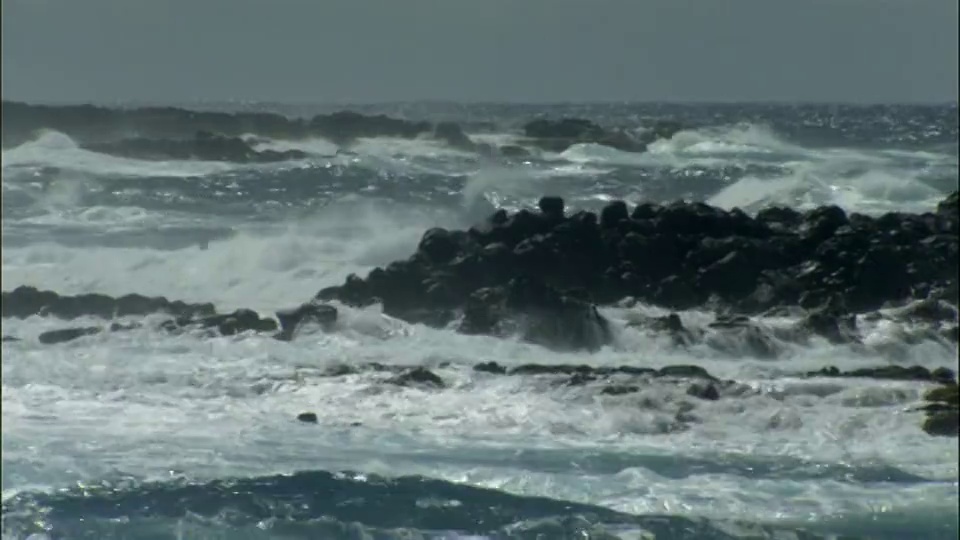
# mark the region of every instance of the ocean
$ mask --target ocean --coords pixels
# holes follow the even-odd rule
[[[916,405],[930,386],[915,381],[797,376],[829,365],[845,370],[889,364],[958,369],[956,342],[914,336],[890,321],[862,322],[863,343],[777,342],[777,355],[758,355],[740,340],[706,340],[686,346],[628,323],[636,317],[666,315],[665,307],[639,302],[599,306],[617,330],[615,341],[593,351],[556,350],[512,336],[473,335],[389,316],[379,307],[338,304],[336,326],[284,341],[256,331],[229,335],[163,331],[153,324],[48,345],[38,338],[44,331],[104,323],[87,314],[71,322],[40,315],[2,320],[2,440],[3,538],[57,539],[98,538],[560,539],[799,538],[951,539],[958,537],[958,438],[926,435]],[[221,312],[247,307],[265,316],[301,304],[328,287],[410,256],[430,228],[467,229],[497,209],[535,208],[541,196],[562,196],[569,211],[598,211],[612,200],[667,203],[682,199],[753,214],[774,204],[805,211],[831,204],[864,215],[931,212],[958,184],[957,105],[901,106],[734,104],[461,105],[440,103],[365,105],[350,110],[418,121],[457,122],[475,143],[524,146],[517,132],[530,119],[574,117],[635,131],[657,119],[678,123],[679,130],[636,153],[590,142],[508,156],[472,151],[424,136],[361,136],[348,141],[243,132],[253,151],[291,152],[291,158],[259,162],[138,157],[90,148],[93,135],[50,128],[6,138],[2,155],[2,290],[28,285],[63,295],[132,293],[214,305]],[[508,368],[525,364],[650,367],[696,365],[745,389],[714,400],[694,400],[675,384],[651,384],[625,396],[599,393],[590,385],[560,384],[550,375],[497,376],[473,368],[489,361]],[[337,110],[331,107],[196,103],[188,108],[305,117]],[[389,384],[390,366],[423,366],[443,380],[442,387]],[[678,311],[685,325],[712,320],[708,308]],[[791,314],[758,318],[769,327],[791,324]],[[128,121],[123,137],[153,136]],[[332,366],[382,366],[331,373]],[[163,315],[124,318],[151,323]],[[168,121],[165,138],[182,129]],[[316,421],[297,421],[307,411]]]

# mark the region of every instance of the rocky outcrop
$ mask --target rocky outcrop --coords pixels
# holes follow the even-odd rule
[[[782,399],[782,391],[718,378],[698,365],[670,365],[658,368],[629,365],[523,364],[510,367],[494,362],[481,362],[471,368],[480,377],[522,377],[542,379],[556,389],[578,388],[601,399],[618,400],[627,399],[639,406],[663,410],[674,410],[676,423],[670,429],[684,429],[689,423],[699,421],[691,412],[698,406],[709,406],[708,402],[768,394],[777,399]],[[799,378],[824,378],[846,377],[925,382],[936,382],[943,385],[931,389],[923,395],[928,403],[919,408],[928,415],[920,428],[932,435],[957,436],[957,386],[955,374],[950,369],[942,368],[931,371],[921,366],[875,366],[845,372],[831,366],[813,372],[793,374]],[[416,388],[425,391],[439,391],[451,387],[432,367],[385,364],[373,362],[335,365],[313,373],[315,377],[332,378],[372,373],[381,383]],[[672,388],[676,394],[673,398],[652,397],[660,394],[664,388]],[[446,369],[452,366],[448,363],[440,363],[435,369]]]
[[[960,388],[955,380],[954,382],[930,390],[924,394],[924,398],[927,404],[921,408],[927,413],[922,428],[928,434],[936,436],[958,436],[960,432]]]
[[[632,298],[676,310],[705,307],[737,315],[762,314],[779,308],[800,307],[808,312],[797,330],[821,335],[836,343],[857,342],[855,315],[925,299],[924,308],[903,307],[901,315],[925,317],[930,324],[956,329],[957,319],[958,226],[954,195],[933,214],[890,213],[876,218],[848,213],[837,207],[823,207],[802,213],[789,208],[767,208],[753,218],[738,210],[727,211],[701,203],[641,204],[631,210],[622,200],[610,203],[597,214],[581,211],[567,217],[561,198],[541,198],[538,211],[496,212],[482,224],[465,231],[427,230],[412,257],[373,270],[365,279],[352,274],[342,285],[321,290],[316,298],[360,306],[381,302],[386,313],[410,321],[438,325],[456,324],[462,333],[519,334],[531,341],[565,349],[595,349],[609,340],[609,324],[593,307]],[[743,317],[717,323],[752,333]],[[682,339],[682,327],[673,330]]]
[[[278,151],[269,150],[257,151],[240,137],[226,137],[207,132],[199,132],[191,139],[125,139],[114,142],[91,143],[84,145],[84,149],[116,156],[145,160],[193,160],[216,161],[239,163],[265,163],[308,158],[307,153],[298,150]]]
[[[171,301],[163,297],[148,297],[136,294],[126,295],[116,298],[101,294],[83,294],[74,296],[60,295],[56,292],[40,290],[29,286],[20,286],[13,290],[0,292],[0,310],[3,318],[15,317],[21,319],[36,315],[53,317],[70,320],[83,316],[90,316],[105,319],[111,319],[127,316],[143,316],[156,313],[161,313],[180,318],[192,318],[216,315],[215,305],[208,303],[191,304],[179,301]]]
[[[366,115],[350,111],[346,111],[317,115],[310,119],[293,118],[271,113],[244,112],[232,113],[188,110],[174,107],[151,107],[124,109],[83,105],[51,106],[2,101],[2,142],[4,148],[18,145],[35,138],[38,131],[46,129],[64,133],[84,145],[121,141],[130,137],[132,133],[143,139],[178,140],[189,134],[200,132],[214,133],[225,138],[236,138],[248,134],[277,139],[299,139],[319,137],[341,144],[349,143],[360,137],[398,137],[411,138],[431,132],[430,123],[391,118],[384,115]]]
[[[2,293],[2,317],[22,318],[33,316],[47,316],[70,320],[85,316],[110,320],[125,317],[159,314],[172,316],[158,324],[157,328],[173,333],[191,330],[200,330],[219,335],[234,335],[246,332],[273,332],[276,339],[287,341],[293,339],[299,329],[308,324],[316,324],[326,331],[331,330],[339,315],[333,306],[310,303],[276,313],[276,318],[262,317],[254,310],[240,309],[230,313],[218,313],[212,303],[192,304],[159,297],[154,298],[131,294],[116,298],[100,294],[89,294],[66,296],[50,291],[42,291],[32,287],[23,286]],[[99,325],[67,328],[44,332],[37,338],[43,344],[57,344],[105,332],[118,332],[140,328],[143,324],[136,322],[114,322],[106,326]]]

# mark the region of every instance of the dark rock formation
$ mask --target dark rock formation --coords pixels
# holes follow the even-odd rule
[[[296,419],[301,422],[306,423],[310,423],[314,424],[318,423],[318,418],[316,414],[312,412],[305,412],[297,415]]]
[[[132,131],[142,138],[174,140],[199,132],[217,133],[224,137],[233,138],[248,134],[277,139],[298,139],[321,137],[340,144],[347,144],[361,137],[383,136],[412,138],[430,132],[432,127],[429,123],[396,119],[381,115],[364,115],[356,112],[344,111],[315,116],[311,119],[290,118],[278,114],[249,112],[229,113],[206,111],[195,111],[172,107],[151,107],[128,109],[114,109],[87,105],[51,106],[2,101],[2,143],[5,148],[21,144],[36,137],[38,131],[45,129],[61,132],[83,144],[104,143],[126,139]]]
[[[443,380],[438,376],[426,368],[420,367],[415,367],[405,371],[394,377],[387,379],[389,383],[401,386],[425,386],[429,387],[442,388],[446,386]]]
[[[921,428],[927,433],[935,436],[958,436],[960,432],[960,387],[955,382],[929,390],[923,397],[929,403],[925,408],[927,415]]]
[[[292,309],[278,311],[276,315],[281,329],[276,338],[283,340],[291,340],[299,328],[304,324],[315,323],[321,326],[326,331],[330,331],[337,320],[338,314],[337,309],[332,306],[321,304],[307,303]]]
[[[68,105],[48,106],[2,101],[2,146],[8,148],[22,144],[35,138],[41,130],[52,130],[64,133],[86,148],[99,152],[141,159],[196,159],[239,162],[269,162],[306,157],[302,152],[255,151],[239,137],[251,134],[259,138],[297,140],[319,136],[345,147],[360,138],[375,137],[413,138],[431,135],[457,149],[488,155],[498,154],[505,157],[524,157],[530,154],[525,145],[561,152],[575,143],[596,143],[628,151],[642,152],[652,140],[671,137],[680,127],[671,122],[660,121],[638,136],[621,130],[604,128],[590,121],[580,119],[536,120],[523,127],[528,138],[523,145],[507,145],[497,149],[489,145],[475,142],[465,133],[461,125],[453,122],[430,123],[348,111],[317,115],[309,119],[288,117],[273,113],[193,111],[174,107],[108,108],[86,105]],[[474,126],[488,129],[493,126]]]
[[[753,218],[738,210],[727,211],[700,203],[642,204],[631,211],[623,201],[610,202],[599,214],[582,212],[566,215],[562,200],[552,197],[542,199],[539,211],[495,212],[482,224],[465,231],[427,230],[413,256],[372,271],[366,278],[351,275],[343,285],[322,290],[316,298],[360,306],[381,302],[386,313],[413,322],[446,325],[457,319],[460,332],[498,335],[519,334],[531,341],[562,349],[596,349],[610,339],[609,324],[590,304],[608,304],[630,297],[671,309],[712,307],[743,315],[764,314],[773,309],[798,306],[808,311],[795,333],[815,333],[837,343],[857,343],[855,315],[928,297],[939,308],[919,310],[930,324],[956,326],[958,237],[949,197],[935,214],[888,214],[875,218],[846,213],[837,207],[821,207],[803,214],[787,208],[767,208]],[[777,346],[747,320],[735,318],[717,323],[726,330],[742,333],[757,355],[776,356]],[[688,338],[676,319],[663,322],[682,340]]]
[[[163,313],[175,316],[188,318],[210,316],[216,313],[214,304],[190,304],[179,301],[171,301],[163,297],[148,297],[135,294],[131,294],[115,298],[100,294],[84,294],[73,296],[62,296],[52,291],[43,291],[27,286],[20,286],[13,290],[0,293],[0,310],[3,318],[13,317],[21,319],[36,315],[43,316],[51,316],[68,320],[83,316],[91,316],[106,319],[127,316],[142,316],[155,313]]]
[[[239,163],[264,163],[307,158],[309,154],[296,150],[279,152],[270,150],[256,151],[245,141],[237,137],[228,137],[206,132],[199,132],[191,139],[148,139],[144,138],[128,139],[117,141],[92,143],[84,145],[85,149],[106,154],[144,160],[192,160],[219,161]]]
[[[107,327],[94,326],[60,329],[41,333],[38,337],[38,341],[43,344],[54,344],[68,342],[86,336],[98,334],[105,331],[116,332],[137,328],[141,326],[137,324],[126,324],[114,323]]]
[[[931,371],[921,366],[903,366],[892,365],[857,369],[849,371],[842,371],[835,367],[829,366],[813,372],[808,372],[806,376],[813,377],[867,378],[885,380],[918,381],[944,383],[955,383],[956,377],[952,370],[945,368],[937,368]]]
[[[720,396],[718,389],[714,384],[702,384],[696,383],[688,387],[687,394],[700,399],[712,401],[718,400]]]
[[[2,294],[2,316],[22,318],[33,316],[50,316],[69,320],[84,316],[112,319],[127,316],[143,316],[157,313],[173,316],[159,324],[159,328],[171,332],[179,332],[191,329],[207,330],[222,335],[234,335],[245,332],[274,332],[281,328],[274,337],[281,340],[291,340],[300,326],[311,322],[319,324],[323,330],[330,330],[337,319],[337,310],[332,306],[310,303],[292,309],[278,311],[276,319],[263,317],[250,309],[242,309],[229,313],[218,313],[212,304],[190,304],[179,301],[170,301],[162,297],[151,298],[138,295],[128,295],[117,298],[99,294],[88,294],[73,296],[63,296],[51,291],[41,291],[32,287],[22,286]],[[114,323],[106,327],[94,326],[67,328],[41,333],[39,342],[46,344],[60,343],[103,332],[117,332],[141,327],[139,323]]]
[[[261,318],[255,311],[247,309],[241,309],[227,314],[216,314],[198,318],[194,317],[181,317],[162,323],[161,328],[171,332],[177,332],[191,328],[197,328],[211,330],[215,330],[218,334],[226,336],[233,335],[249,331],[264,332],[272,332],[278,329],[278,322],[271,318]]]

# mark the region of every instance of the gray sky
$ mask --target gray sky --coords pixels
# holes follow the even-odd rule
[[[2,89],[5,98],[33,101],[176,101],[241,99],[280,102],[350,102],[410,100],[543,101],[663,100],[670,101],[784,100],[817,101],[953,101],[958,95],[957,0],[2,0]]]

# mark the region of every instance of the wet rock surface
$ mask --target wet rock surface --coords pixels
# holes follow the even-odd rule
[[[160,313],[181,317],[201,317],[215,314],[214,304],[204,303],[191,304],[179,301],[171,301],[163,297],[148,297],[136,294],[130,294],[115,298],[102,294],[60,295],[56,292],[40,290],[34,287],[21,286],[12,290],[0,293],[0,310],[3,318],[15,317],[21,319],[36,315],[56,317],[69,320],[84,316],[91,316],[106,319],[127,316],[141,316]]]
[[[52,291],[45,291],[23,286],[2,294],[3,318],[13,317],[22,319],[32,316],[44,316],[70,320],[82,317],[94,317],[110,320],[122,317],[159,314],[173,316],[157,324],[157,328],[173,333],[191,330],[203,330],[226,336],[249,332],[274,333],[276,339],[290,341],[304,324],[316,323],[325,331],[329,331],[337,321],[338,312],[334,306],[310,303],[277,312],[276,318],[262,317],[254,310],[240,309],[230,313],[217,313],[213,304],[192,304],[179,301],[171,301],[163,297],[148,297],[132,294],[116,298],[100,294],[88,294],[72,296],[60,295]],[[114,322],[106,326],[87,326],[66,328],[43,332],[37,337],[42,344],[57,344],[105,332],[118,332],[139,328],[143,325],[138,322],[126,323]]]
[[[624,201],[610,202],[600,213],[580,212],[567,216],[561,198],[543,197],[538,211],[494,212],[484,223],[462,232],[434,228],[425,233],[414,255],[370,272],[366,278],[351,274],[342,285],[320,290],[316,299],[358,306],[382,303],[385,313],[405,320],[445,326],[456,320],[458,331],[470,334],[519,334],[529,341],[560,349],[594,350],[610,342],[610,324],[593,306],[611,304],[629,298],[670,309],[709,309],[724,313],[714,326],[741,333],[754,342],[758,355],[777,356],[776,347],[745,317],[793,307],[807,312],[793,331],[796,336],[814,334],[838,344],[859,342],[856,316],[895,306],[906,306],[890,317],[925,321],[949,339],[957,324],[958,236],[950,195],[933,214],[886,214],[877,218],[847,214],[839,207],[822,207],[802,214],[788,208],[769,208],[752,217],[737,210],[727,211],[700,203],[642,204],[631,209]],[[675,317],[653,323],[674,334],[679,343],[695,338]]]
[[[960,431],[960,388],[955,381],[927,391],[924,396],[926,403],[923,408],[926,414],[922,429],[928,434],[936,436],[957,436]]]

